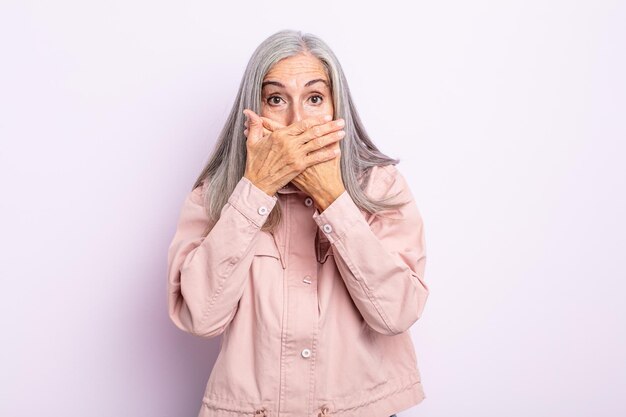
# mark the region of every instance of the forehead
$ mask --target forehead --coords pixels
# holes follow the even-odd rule
[[[317,58],[308,54],[301,54],[282,59],[273,65],[264,77],[264,81],[269,80],[273,80],[280,81],[284,83],[299,84],[304,83],[314,78],[321,78],[327,80],[326,69],[322,62]]]

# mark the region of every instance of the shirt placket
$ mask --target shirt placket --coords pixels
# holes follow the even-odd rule
[[[312,199],[304,193],[296,192],[285,195],[284,214],[287,240],[285,253],[288,257],[284,283],[286,318],[283,329],[281,363],[281,415],[284,411],[289,415],[312,415],[316,408],[315,399],[315,368],[317,352],[318,322],[319,318],[317,286],[317,261],[315,239],[318,227],[311,217],[315,209]]]

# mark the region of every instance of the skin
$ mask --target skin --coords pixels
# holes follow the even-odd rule
[[[323,211],[345,191],[341,175],[339,142],[343,137],[343,119],[332,121],[334,110],[329,78],[321,61],[307,52],[278,61],[268,72],[263,80],[261,116],[248,109],[243,110],[247,117],[246,130],[248,157],[245,176],[259,188],[271,195],[290,181],[312,198],[318,210]],[[324,121],[323,116],[330,116],[330,121]],[[319,79],[326,81],[310,82]]]

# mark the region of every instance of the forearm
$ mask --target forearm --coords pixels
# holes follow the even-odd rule
[[[423,226],[421,216],[413,199],[389,218],[375,215],[370,225],[361,211],[346,191],[341,195],[322,212],[313,214],[313,218],[331,243],[337,267],[354,302],[366,322],[377,332],[390,335],[397,334],[406,330],[421,316],[428,296],[429,290],[424,280],[426,253]],[[396,188],[404,186],[404,182],[400,181]]]
[[[176,234],[170,245],[168,256],[168,292],[170,307],[170,317],[178,327],[193,334],[206,337],[212,337],[222,332],[235,313],[237,304],[242,295],[243,290],[253,256],[254,239],[277,200],[242,179],[235,189],[221,213],[220,217],[206,237],[202,238],[201,234],[208,221],[204,213],[204,207],[188,198],[182,210]],[[266,212],[262,210],[258,211],[261,206],[266,208]]]

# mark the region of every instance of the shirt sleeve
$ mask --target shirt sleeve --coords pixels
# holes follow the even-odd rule
[[[346,190],[322,212],[315,211],[313,218],[331,243],[336,265],[356,306],[369,326],[379,333],[393,335],[404,332],[421,317],[430,290],[424,280],[426,253],[424,229],[422,217],[404,176],[393,166],[389,171],[393,173],[386,195],[394,195],[400,191],[397,201],[410,201],[402,207],[375,213],[367,220]]]
[[[210,222],[203,203],[203,187],[199,186],[187,195],[180,212],[176,231],[168,250],[168,309],[170,317],[177,327],[196,336],[213,337],[222,333],[235,315],[239,301],[242,297],[254,253],[254,240],[277,201],[277,197],[269,195],[257,187],[245,177],[242,177],[222,209],[220,217],[206,237],[202,237]]]

